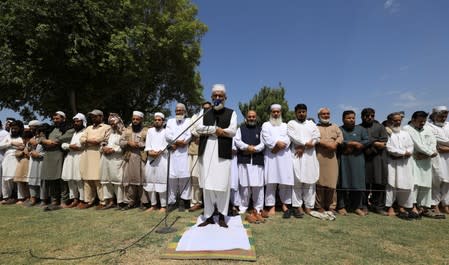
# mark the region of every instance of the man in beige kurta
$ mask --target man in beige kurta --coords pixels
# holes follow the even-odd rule
[[[316,145],[316,152],[319,163],[319,178],[316,184],[316,199],[315,206],[320,212],[329,211],[335,195],[335,191],[338,178],[338,163],[336,154],[337,146],[342,143],[343,139],[342,133],[338,126],[330,122],[330,110],[327,108],[321,108],[318,113],[318,117],[319,121],[317,125],[321,135],[320,143]]]
[[[80,159],[80,173],[84,183],[85,202],[88,203],[81,208],[88,208],[93,206],[96,197],[97,195],[100,201],[100,205],[104,205],[103,191],[100,179],[100,160],[101,156],[100,149],[103,145],[106,145],[111,131],[110,125],[104,124],[103,121],[103,112],[99,110],[95,109],[87,114],[91,117],[91,119],[93,124],[87,127],[80,139],[80,143],[85,146],[85,150]]]
[[[141,202],[142,206],[148,203],[148,193],[143,191],[143,186],[145,178],[145,164],[147,157],[146,153],[144,151],[147,132],[147,128],[143,126],[143,122],[144,114],[139,111],[133,111],[132,119],[132,123],[124,132],[120,141],[120,145],[124,150],[124,165],[123,182],[125,193],[125,200],[127,201],[127,205],[119,206],[122,210],[127,210],[138,206],[139,201]]]

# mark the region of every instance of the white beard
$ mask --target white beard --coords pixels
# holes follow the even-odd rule
[[[219,105],[215,106],[214,105],[214,110],[218,111],[224,108],[224,101],[222,101]]]
[[[435,125],[441,127],[442,127],[446,124],[443,122],[434,122]]]
[[[396,133],[400,132],[401,131],[401,127],[399,126],[397,127],[390,127],[393,132]]]
[[[183,115],[176,115],[175,118],[177,121],[182,121],[183,120],[185,116]]]
[[[272,126],[280,126],[282,123],[282,117],[276,118],[274,118],[270,116],[269,122],[270,122]]]
[[[328,125],[330,123],[330,119],[323,119],[319,118],[320,123],[326,125]]]

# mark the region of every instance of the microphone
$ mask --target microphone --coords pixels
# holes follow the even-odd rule
[[[222,100],[220,99],[216,99],[213,101],[213,105],[215,106],[219,106],[222,102]]]

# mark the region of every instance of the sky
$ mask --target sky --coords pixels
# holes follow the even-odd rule
[[[237,104],[248,102],[263,86],[276,87],[281,83],[286,90],[286,98],[292,110],[297,103],[307,104],[309,116],[316,118],[317,109],[324,106],[330,107],[333,122],[340,124],[343,110],[354,109],[359,117],[364,106],[376,109],[376,118],[382,122],[390,112],[405,110],[407,120],[415,110],[431,111],[432,107],[439,105],[449,105],[449,0],[348,0],[344,1],[326,0],[305,1],[271,0],[228,0],[224,1],[192,0],[198,7],[198,18],[208,26],[208,31],[201,40],[202,54],[198,69],[201,75],[205,98],[209,99],[212,85],[219,82],[226,85],[228,97],[227,106],[236,110],[242,120]],[[6,110],[0,110],[0,118],[3,122],[6,116],[16,115]]]
[[[205,98],[209,98],[212,85],[216,83],[226,84],[228,96],[227,106],[238,111],[238,102],[247,102],[264,86],[276,87],[281,83],[286,90],[286,98],[292,110],[298,102],[308,105],[308,115],[315,118],[319,108],[325,106],[331,109],[332,120],[340,125],[343,110],[354,109],[359,117],[364,106],[376,109],[376,118],[382,122],[390,112],[405,110],[407,120],[415,110],[431,111],[432,107],[439,105],[449,105],[449,0],[389,0],[307,1],[229,0],[225,1],[193,0],[199,10],[198,18],[208,26],[208,31],[202,40],[202,55],[199,70],[201,74]]]

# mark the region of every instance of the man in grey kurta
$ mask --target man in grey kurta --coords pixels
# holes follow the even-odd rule
[[[66,122],[66,115],[61,111],[57,111],[52,117],[54,127],[48,136],[40,139],[40,143],[44,149],[41,171],[41,178],[44,182],[45,187],[51,198],[51,205],[43,209],[46,211],[59,209],[61,206],[66,207],[69,198],[68,197],[69,193],[67,183],[61,180],[61,176],[64,157],[64,154],[61,148],[61,144],[70,142],[74,132],[74,129],[68,129]]]
[[[355,213],[361,216],[365,216],[364,208],[367,206],[363,204],[363,198],[365,187],[365,161],[363,151],[369,142],[367,131],[362,127],[358,125],[355,125],[355,112],[351,110],[343,111],[343,124],[340,128],[343,134],[343,142],[340,146],[339,155],[340,155],[338,192],[337,193],[337,204],[338,212],[343,215],[347,214],[346,208],[349,206]],[[347,195],[349,195],[350,205],[347,201]]]
[[[375,110],[371,108],[366,108],[361,111],[362,121],[360,125],[366,129],[369,137],[369,143],[364,150],[365,158],[366,185],[367,191],[365,194],[365,200],[367,204],[371,205],[371,209],[375,212],[381,214],[386,215],[385,206],[385,191],[388,178],[386,144],[388,140],[388,135],[385,127],[375,120]],[[368,202],[369,193],[372,194]]]

